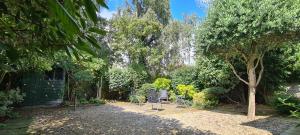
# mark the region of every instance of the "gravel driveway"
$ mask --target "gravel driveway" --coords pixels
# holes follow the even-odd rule
[[[70,108],[32,109],[33,110],[27,109],[23,111],[34,118],[32,123],[27,132],[34,134],[77,135],[97,134],[116,135],[156,135],[161,134],[196,135],[209,134],[240,135],[244,134],[255,135],[279,134],[296,124],[295,120],[282,117],[266,116],[257,116],[256,120],[252,121],[247,120],[247,117],[243,114],[224,112],[217,109],[208,111],[188,108],[176,108],[176,105],[170,104],[164,104],[161,111],[151,110],[151,105],[147,104],[142,106],[121,102],[111,103],[100,106],[92,106],[78,107],[76,111],[74,111]]]

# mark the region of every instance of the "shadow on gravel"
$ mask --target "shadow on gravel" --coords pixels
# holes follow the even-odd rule
[[[90,134],[125,135],[149,135],[162,134],[193,135],[209,135],[216,134],[209,131],[203,131],[189,127],[184,127],[178,120],[174,119],[165,119],[157,116],[149,115],[138,113],[125,111],[123,108],[111,105],[103,105],[101,106],[78,107],[76,111],[72,111],[72,108],[65,108],[39,109],[32,113],[34,121],[30,126],[29,132],[36,134],[55,134],[59,135],[68,134]]]
[[[294,122],[283,121],[283,119],[279,117],[275,117],[271,116],[273,117],[268,117],[263,119],[259,119],[252,121],[240,124],[243,125],[253,127],[260,129],[269,131],[270,132],[274,135],[278,135],[283,132],[287,130],[292,127],[294,127],[297,123],[296,121]]]

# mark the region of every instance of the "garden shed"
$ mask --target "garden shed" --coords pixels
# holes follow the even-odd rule
[[[24,74],[21,83],[21,89],[26,95],[24,98],[23,106],[43,105],[47,105],[54,106],[61,104],[63,102],[63,98],[65,86],[65,73],[63,69],[62,68],[55,67],[53,70],[45,72],[28,72]]]

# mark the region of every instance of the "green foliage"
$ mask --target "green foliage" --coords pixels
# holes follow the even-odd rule
[[[197,89],[192,85],[186,85],[180,84],[175,88],[178,90],[178,94],[186,97],[187,98],[191,99],[197,91]]]
[[[171,80],[164,78],[157,78],[154,82],[153,84],[156,88],[158,90],[162,90],[163,89],[167,90],[171,90],[170,87],[171,89],[170,84],[171,86]]]
[[[142,95],[130,95],[129,97],[129,101],[132,103],[144,103],[146,101],[146,97]]]
[[[176,96],[177,96],[175,92],[173,91],[169,91],[169,99],[171,102],[175,102],[177,98]]]
[[[292,114],[297,115],[295,114],[300,113],[300,99],[299,99],[296,97],[283,91],[278,91],[280,92],[276,92],[273,98],[272,105],[280,114],[290,115]]]
[[[91,98],[89,101],[90,104],[101,105],[106,103],[106,101],[98,98]]]
[[[130,79],[133,85],[134,89],[137,89],[141,87],[145,82],[148,77],[148,74],[147,73],[141,65],[130,65],[132,66],[128,68],[129,76],[130,74]]]
[[[85,98],[81,98],[79,101],[80,104],[88,104],[90,102]]]
[[[225,94],[230,91],[227,89],[225,89],[221,87],[211,87],[209,88],[204,89],[201,91],[215,95],[220,95]]]
[[[144,84],[138,89],[137,89],[136,93],[137,95],[146,96],[148,95],[148,91],[151,90],[156,90],[156,86],[155,88],[154,84],[146,83]]]
[[[176,69],[170,73],[171,78],[172,82],[172,87],[175,88],[180,84],[189,85],[194,85],[198,83],[196,83],[197,79],[197,72],[196,67],[188,66],[183,66],[185,67],[181,67]]]
[[[299,29],[299,18],[297,17],[300,7],[299,0],[287,0],[283,2],[280,0],[266,0],[262,1],[250,0],[242,0],[238,1],[234,0],[217,0],[212,2],[212,4],[208,12],[208,15],[205,21],[199,30],[198,41],[204,48],[208,48],[208,53],[213,53],[217,52],[228,55],[226,57],[235,56],[241,57],[243,53],[250,57],[254,52],[260,54],[285,42],[288,42],[292,39],[297,38],[296,34]]]
[[[109,76],[108,74],[109,80],[109,86],[111,90],[121,90],[128,91],[129,87],[130,89],[131,83],[131,79],[130,74],[127,69],[116,68],[114,67],[109,70]]]
[[[25,95],[19,92],[21,91],[17,89],[16,90],[12,89],[13,90],[10,90],[6,92],[0,91],[0,117],[8,116],[12,116],[15,115],[12,111],[13,107],[10,105],[16,104],[14,103],[19,103],[24,100],[23,99],[23,98]]]
[[[155,14],[158,17],[156,18],[155,19],[159,20],[162,24],[166,25],[170,19],[171,15],[170,10],[170,1],[168,0],[134,0],[132,1],[136,9],[137,14],[138,16],[142,16],[150,10],[152,10]]]
[[[209,57],[199,56],[197,59],[197,68],[198,72],[197,77],[197,81],[196,85],[198,85],[197,88],[200,89],[212,87],[223,87],[227,89],[232,89],[237,85],[239,81],[233,74],[231,70],[227,64],[223,61],[219,59],[213,57]]]
[[[6,0],[1,2],[2,14],[0,18],[1,26],[1,33],[6,33],[3,34],[1,47],[5,46],[7,51],[14,49],[14,55],[7,54],[8,58],[16,60],[19,59],[24,52],[28,53],[35,52],[42,54],[49,54],[49,51],[65,50],[69,53],[73,53],[77,57],[79,57],[78,50],[80,50],[92,53],[93,48],[100,45],[96,42],[91,42],[97,40],[94,38],[100,34],[89,30],[92,28],[102,30],[102,29],[96,26],[99,20],[95,15],[99,7],[107,7],[103,0],[92,1],[92,0],[78,1],[66,0],[62,2],[58,0],[43,0],[45,1],[34,0],[29,2],[25,0],[15,1]],[[31,21],[33,17],[35,21]]]
[[[216,106],[219,102],[218,98],[214,95],[210,93],[203,91],[195,94],[194,93],[193,100],[193,106],[196,108],[204,109],[208,108],[212,108]]]

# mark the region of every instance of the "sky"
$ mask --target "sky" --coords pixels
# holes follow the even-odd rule
[[[206,14],[205,5],[197,0],[170,0],[170,5],[172,18],[176,20],[182,20],[184,14],[196,14],[197,16],[201,18],[205,17]],[[100,14],[100,16],[109,19],[116,13],[118,7],[122,6],[123,5],[125,0],[108,0],[107,2],[109,9],[101,9]]]

